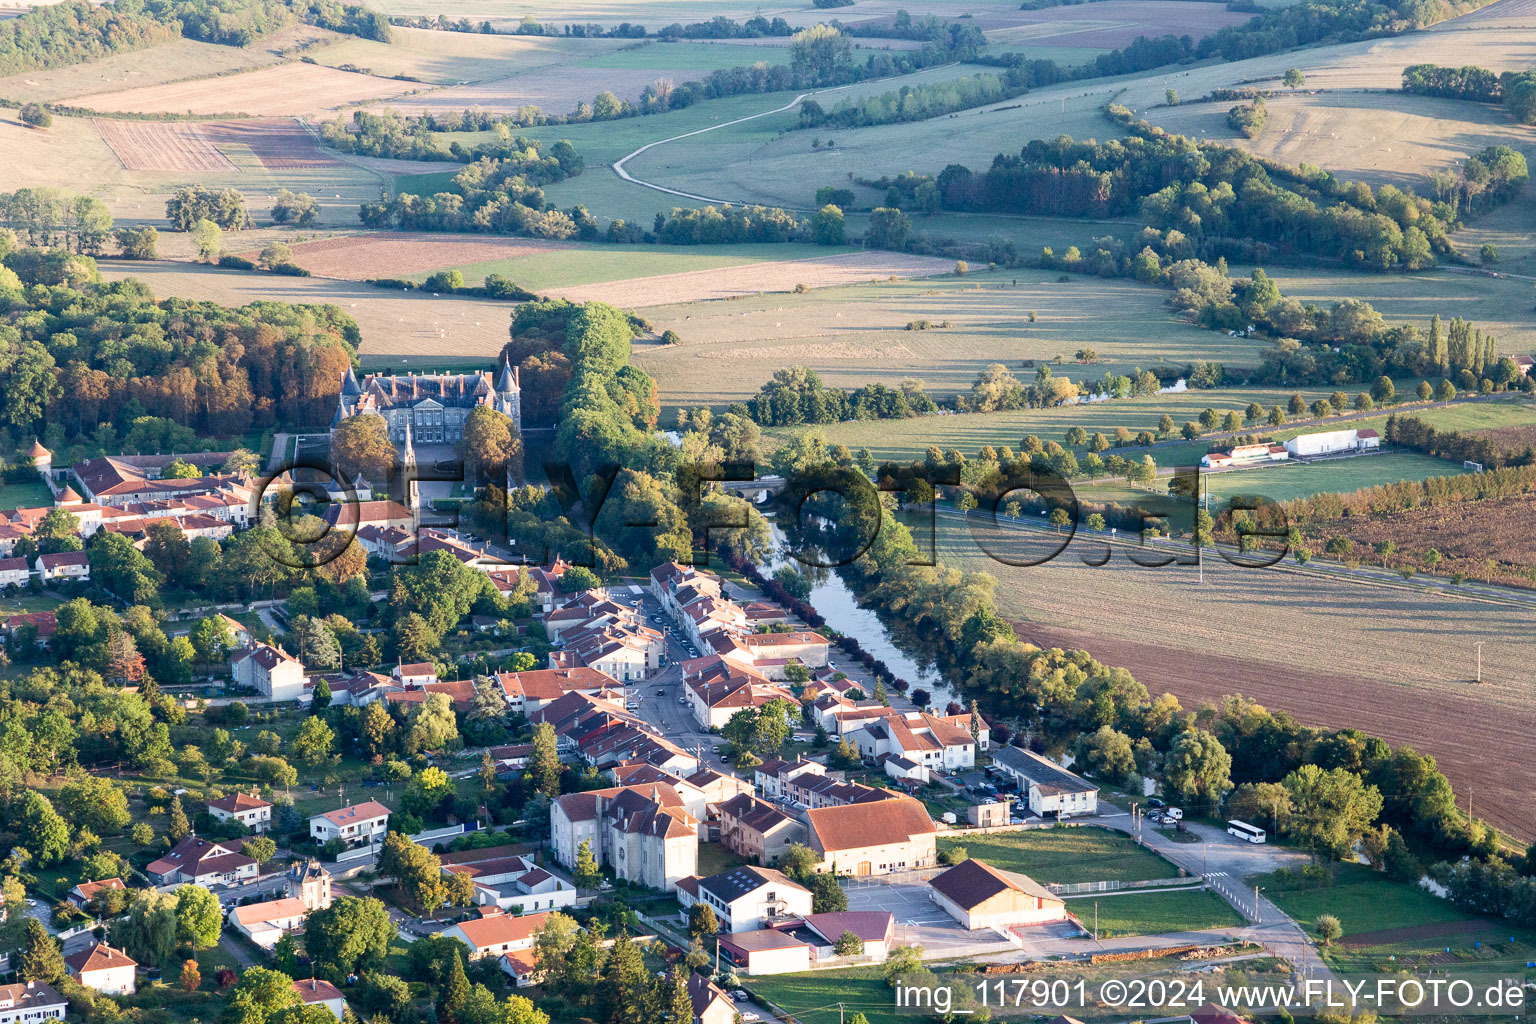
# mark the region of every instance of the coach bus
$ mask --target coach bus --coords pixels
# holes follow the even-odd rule
[[[1260,844],[1265,843],[1267,835],[1265,831],[1240,820],[1230,820],[1227,824],[1227,833],[1251,843]]]

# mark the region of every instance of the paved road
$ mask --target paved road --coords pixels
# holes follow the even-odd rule
[[[1202,838],[1202,843],[1178,843],[1144,823],[1140,841],[1191,874],[1203,877],[1251,921],[1254,909],[1253,892],[1244,879],[1283,867],[1294,867],[1308,862],[1307,854],[1276,845],[1246,843],[1215,827],[1191,822],[1185,828]],[[1305,977],[1333,978],[1333,974],[1319,956],[1303,929],[1260,892],[1258,902],[1259,922],[1231,932],[1235,936],[1261,943],[1270,951],[1292,962]],[[1132,827],[1132,816],[1122,808],[1100,803],[1105,812],[1095,823],[1129,833]]]

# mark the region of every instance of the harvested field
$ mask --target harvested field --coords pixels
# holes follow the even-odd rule
[[[294,63],[221,77],[86,95],[72,101],[77,105],[100,111],[144,113],[241,114],[256,116],[296,116],[325,114],[351,103],[397,95],[419,86],[410,83],[345,72],[318,65]]]
[[[315,61],[334,67],[349,64],[379,76],[406,75],[429,83],[449,85],[506,77],[509,73],[542,70],[609,52],[625,44],[623,40],[475,34],[411,28],[395,26],[389,43],[351,37],[313,53]]]
[[[490,366],[506,341],[511,303],[452,296],[433,297],[430,293],[386,291],[355,282],[285,277],[259,273],[222,270],[204,265],[163,261],[141,263],[103,258],[98,265],[108,281],[132,277],[143,280],[158,297],[173,296],[237,306],[260,300],[336,305],[355,318],[361,330],[360,356],[371,366],[400,366],[409,364],[409,357],[419,357],[438,365],[460,363]]]
[[[644,88],[662,78],[678,81],[703,77],[700,73],[682,69],[628,68],[616,69],[566,65],[556,73],[547,68],[525,71],[475,84],[419,91],[412,95],[398,97],[385,104],[374,104],[375,109],[385,106],[408,115],[455,112],[477,107],[494,112],[514,112],[520,107],[531,104],[551,113],[564,114],[574,110],[578,103],[590,103],[597,94],[607,89],[621,99],[636,100]]]
[[[712,269],[602,283],[550,289],[548,294],[578,302],[598,300],[625,308],[644,307],[729,298],[761,292],[791,291],[798,285],[821,288],[883,280],[893,276],[905,278],[931,276],[953,271],[953,261],[887,252],[865,252],[797,260],[768,261],[735,268]]]
[[[237,169],[215,146],[200,124],[188,122],[158,122],[118,120],[97,118],[92,120],[103,139],[112,149],[127,170],[177,172],[233,172]]]
[[[1536,587],[1536,537],[1530,526],[1536,519],[1536,494],[1518,497],[1415,508],[1400,512],[1359,515],[1306,523],[1302,531],[1315,551],[1334,536],[1347,537],[1362,549],[1390,541],[1396,549],[1390,563],[1427,572],[1430,568],[1423,556],[1432,548],[1444,558],[1433,571],[1445,576],[1460,572],[1471,578],[1524,587]]]
[[[524,239],[450,235],[379,232],[343,236],[318,241],[298,243],[292,246],[295,261],[319,277],[358,281],[370,278],[403,278],[473,262],[536,255],[570,247],[568,243]]]
[[[1056,283],[1055,275],[1027,268],[764,296],[750,296],[723,303],[683,304],[647,311],[658,330],[673,329],[683,338],[679,346],[640,345],[635,358],[657,379],[664,406],[725,405],[748,397],[778,369],[799,362],[817,371],[829,385],[853,389],[876,381],[892,385],[907,375],[923,380],[935,398],[968,389],[988,364],[1000,362],[1029,377],[1023,361],[1049,362],[1089,345],[1096,348],[1100,362],[1092,366],[1062,365],[1053,371],[1080,380],[1195,359],[1217,360],[1229,366],[1257,365],[1259,348],[1255,343],[1192,327],[1168,311],[1162,290],[1124,280],[1098,280],[1086,285]],[[943,436],[969,454],[984,444],[1016,444],[1027,431],[1057,438],[1072,423],[1154,426],[1165,409],[1185,421],[1216,398],[1192,394],[1078,407],[881,422],[860,421],[827,426],[827,437],[910,458]],[[931,330],[905,329],[926,319]],[[733,367],[727,378],[718,371],[723,364]],[[1282,404],[1289,393],[1274,392]]]
[[[1139,36],[1154,38],[1167,34],[1202,37],[1225,27],[1246,22],[1252,15],[1228,10],[1216,3],[1195,7],[1187,0],[1103,0],[1097,3],[1055,7],[1032,11],[1019,10],[981,15],[975,20],[991,41],[1009,42],[1049,40],[1051,44],[1074,47],[1119,48],[1130,44]]]
[[[153,47],[113,54],[93,62],[46,69],[36,69],[0,78],[0,95],[20,102],[73,102],[74,97],[150,86],[271,66],[281,59],[268,48],[247,48],[219,45],[186,39],[176,39]]]
[[[1316,94],[1277,95],[1268,102],[1269,121],[1261,137],[1250,141],[1235,134],[1225,120],[1231,102],[1191,103],[1152,112],[1153,120],[1172,132],[1220,140],[1281,163],[1322,165],[1353,180],[1410,187],[1428,173],[1458,167],[1467,155],[1491,145],[1508,145],[1536,156],[1527,132],[1500,107],[1439,98],[1374,92],[1346,91]]]
[[[948,565],[986,571],[998,578],[998,610],[1015,621],[1020,636],[1038,645],[1085,649],[1107,664],[1126,667],[1151,693],[1172,692],[1191,707],[1236,692],[1316,726],[1354,727],[1435,756],[1461,795],[1472,794],[1479,814],[1526,840],[1536,836],[1536,762],[1518,757],[1499,773],[1487,772],[1488,749],[1527,749],[1536,720],[1528,667],[1536,656],[1536,608],[1510,606],[1410,587],[1347,582],[1323,573],[1287,567],[1244,569],[1208,558],[1201,587],[1194,567],[1137,568],[1119,554],[1101,569],[1080,564],[1073,549],[1039,567],[1007,566],[987,556],[971,538],[946,522],[940,525],[939,558]],[[1483,686],[1471,685],[1474,641],[1483,641]]]
[[[311,134],[295,121],[285,119],[256,119],[207,123],[203,125],[204,133],[220,145],[246,146],[267,170],[292,170],[335,166],[339,161],[327,151],[320,148]]]

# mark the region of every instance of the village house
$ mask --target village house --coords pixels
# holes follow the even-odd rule
[[[693,1006],[694,1024],[731,1024],[741,1018],[738,1009],[723,989],[712,980],[695,972],[690,972],[688,978],[688,993]]]
[[[1048,759],[1029,750],[1011,746],[1002,746],[993,752],[993,765],[1017,784],[1031,813],[1043,817],[1069,817],[1097,814],[1097,787]]]
[[[86,910],[92,899],[100,892],[112,890],[126,891],[126,884],[119,878],[115,877],[97,881],[82,882],[72,887],[66,897],[67,901],[82,910]]]
[[[89,947],[68,955],[64,958],[68,974],[84,986],[102,994],[114,996],[131,995],[136,992],[136,975],[137,963],[123,952],[102,942],[96,942]]]
[[[805,842],[806,825],[767,802],[742,793],[717,806],[721,844],[733,852],[763,864],[774,864],[791,843]]]
[[[839,958],[835,946],[845,933],[850,933],[862,943],[860,952],[850,955],[858,962],[884,962],[894,944],[894,915],[885,911],[844,911],[806,915],[777,923],[765,931],[720,936],[721,955],[749,975],[757,976],[808,970]]]
[[[231,926],[260,948],[271,950],[282,936],[302,931],[306,915],[311,911],[301,898],[286,897],[280,899],[233,907],[228,914],[228,920]]]
[[[254,643],[242,647],[233,653],[230,660],[233,679],[237,685],[253,688],[271,700],[297,700],[304,694],[305,674],[302,663],[281,648],[262,643]]]
[[[571,882],[536,864],[516,846],[505,845],[441,855],[442,872],[470,877],[475,887],[477,905],[518,913],[558,910],[574,906],[578,893]]]
[[[65,1019],[69,1001],[45,981],[32,980],[0,986],[0,1024],[40,1024],[45,1021]]]
[[[436,666],[429,662],[397,664],[391,672],[391,678],[398,684],[405,687],[420,686],[425,684],[438,682]]]
[[[724,935],[761,929],[792,916],[810,914],[812,910],[812,893],[777,870],[765,867],[743,866],[706,878],[686,878],[678,884],[678,899],[684,910],[696,903],[703,903],[713,910]]]
[[[912,798],[898,796],[887,800],[810,809],[803,812],[809,833],[809,845],[818,857],[817,870],[859,876],[880,875],[934,866],[936,861],[934,824],[923,804]]]
[[[90,568],[87,554],[83,551],[40,554],[35,558],[34,567],[42,581],[50,581],[63,579],[90,580]]]
[[[681,798],[672,787],[656,784],[637,788],[622,787],[563,795],[550,804],[551,844],[556,861],[567,868],[574,867],[581,842],[586,841],[597,863],[611,867],[619,878],[664,891],[673,891],[681,879],[696,874],[698,847],[697,823],[683,808]]]
[[[293,988],[299,995],[305,1006],[322,1005],[333,1013],[338,1020],[342,1019],[347,1009],[347,1004],[340,990],[329,981],[312,978],[292,981]]]
[[[549,917],[549,912],[517,916],[497,913],[456,923],[438,933],[444,937],[458,939],[469,947],[471,960],[489,956],[499,956],[508,952],[531,949],[537,934]]]
[[[271,826],[273,804],[255,795],[254,787],[252,793],[236,792],[208,802],[208,812],[211,818],[223,822],[234,821],[257,833],[266,832]]]
[[[320,845],[335,839],[353,844],[383,840],[391,810],[379,802],[370,800],[360,804],[352,805],[315,815],[309,819],[310,834]]]
[[[145,869],[151,880],[159,885],[190,883],[208,887],[231,884],[256,877],[259,872],[258,862],[240,852],[233,844],[211,842],[194,835],[188,835],[162,857],[151,862]]]

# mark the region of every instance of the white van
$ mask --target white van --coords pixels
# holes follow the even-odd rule
[[[1169,819],[1175,821],[1183,820],[1183,812],[1181,808],[1175,807],[1168,807],[1163,812],[1164,816]]]

